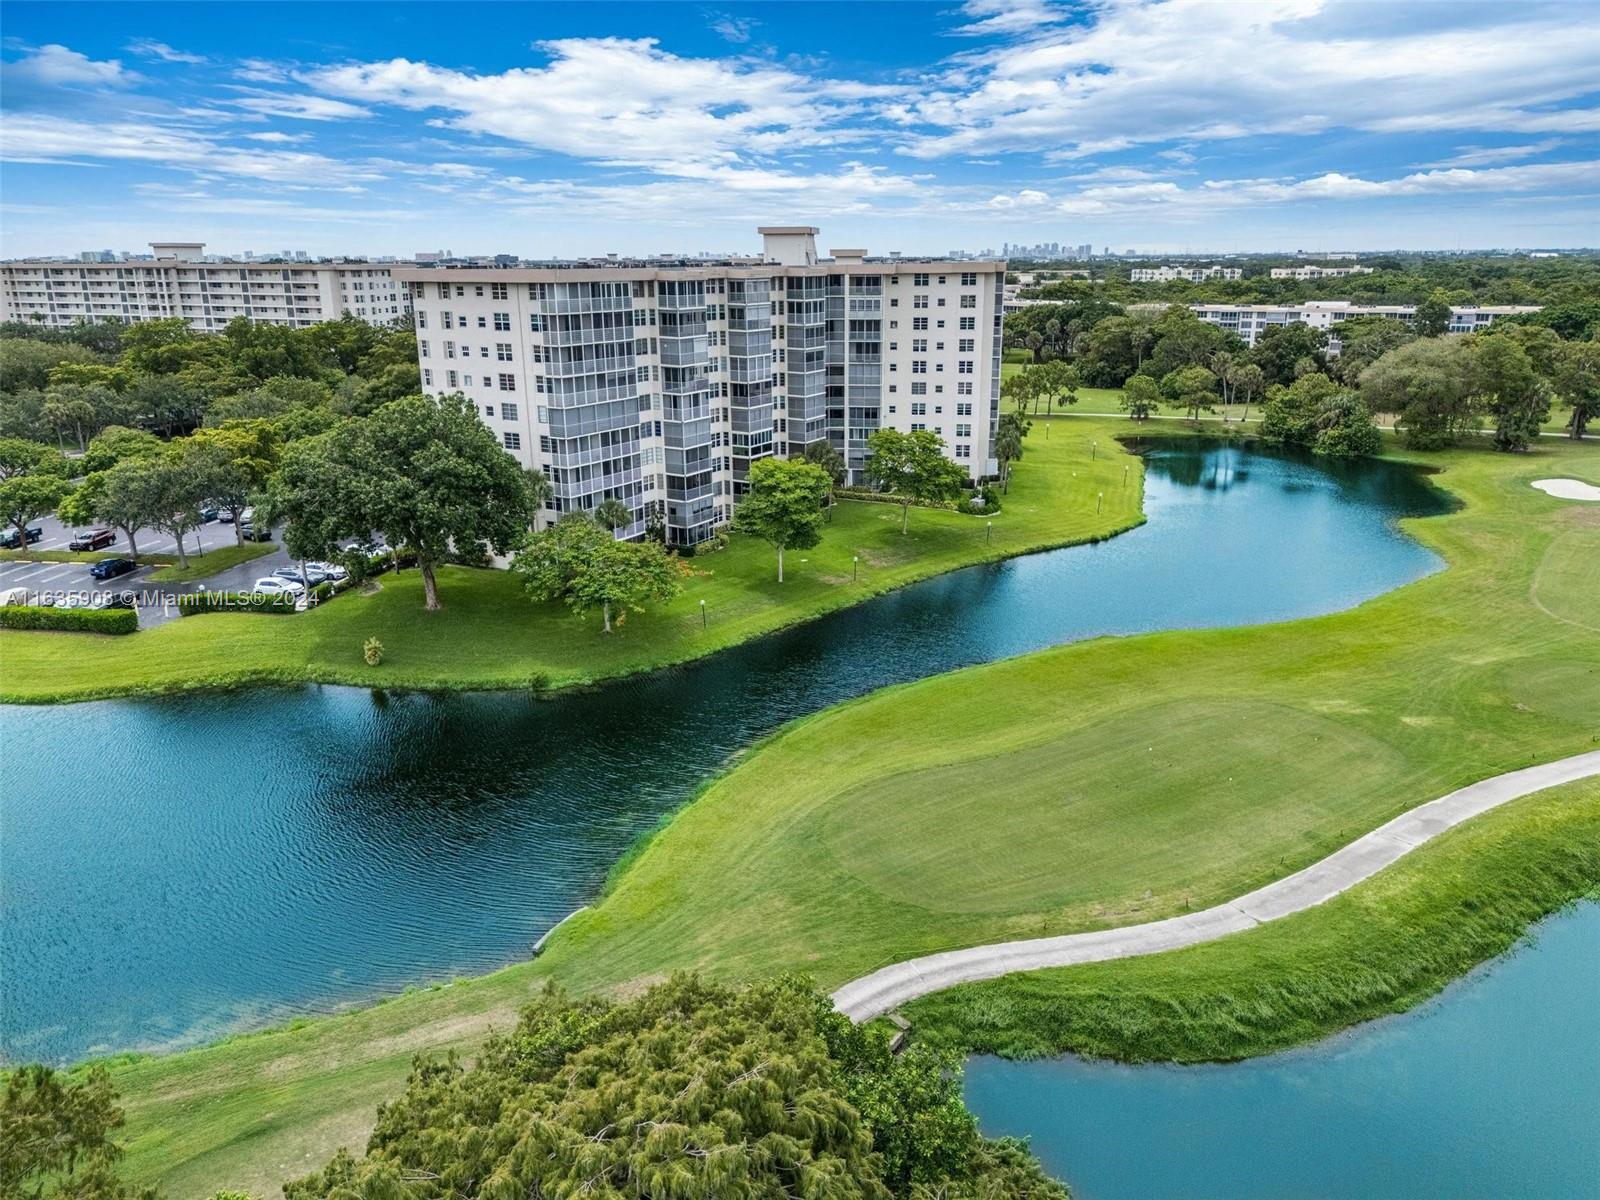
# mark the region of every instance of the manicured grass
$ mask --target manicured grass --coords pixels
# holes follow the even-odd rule
[[[151,573],[147,581],[154,583],[202,580],[243,563],[274,553],[279,548],[271,542],[247,542],[243,544],[227,545],[208,550],[202,555],[190,554],[188,568],[178,567],[173,556],[162,556],[163,560],[173,564]],[[155,561],[143,559],[139,561]]]
[[[818,713],[773,739],[679,815],[597,908],[567,925],[551,943],[544,963],[563,978],[598,987],[691,966],[739,976],[800,967],[830,986],[895,961],[954,947],[1145,921],[1220,902],[1311,863],[1407,808],[1476,779],[1594,747],[1600,710],[1600,640],[1593,627],[1593,563],[1600,560],[1600,509],[1546,499],[1527,482],[1551,473],[1600,479],[1600,452],[1556,443],[1524,457],[1463,450],[1433,457],[1463,510],[1406,524],[1447,559],[1450,568],[1343,614],[1275,626],[1102,639],[936,677]]]
[[[1532,922],[1594,890],[1600,879],[1600,781],[1588,780],[1524,798],[1455,829],[1372,879],[1322,906],[1217,942],[1159,955],[1014,975],[982,984],[964,985],[917,1001],[906,1008],[918,1038],[971,1050],[1028,1058],[1070,1052],[1129,1061],[1228,1061],[1265,1053],[1325,1036],[1348,1025],[1411,1008],[1478,963],[1509,950]]]
[[[1600,482],[1600,452],[1556,441],[1522,457],[1469,449],[1429,457],[1463,508],[1407,524],[1450,568],[1343,614],[1274,626],[1103,639],[970,669],[875,694],[798,722],[748,755],[657,836],[594,909],[565,925],[537,962],[345,1015],[116,1068],[130,1117],[130,1172],[183,1198],[234,1183],[260,1193],[366,1134],[375,1104],[397,1091],[415,1049],[470,1046],[490,1023],[501,1026],[547,977],[579,989],[633,986],[681,966],[737,977],[800,967],[830,986],[888,962],[952,946],[1142,921],[1224,900],[1317,859],[1395,814],[1477,778],[1594,747],[1600,734],[1600,640],[1593,625],[1593,564],[1600,560],[1600,509],[1557,501],[1528,487],[1529,480],[1559,473]],[[1280,1045],[1382,1008],[1403,1006],[1500,944],[1493,933],[1461,942],[1434,967],[1318,1023],[1314,999],[1264,1010],[1244,1045]],[[1472,823],[1439,844],[1467,881],[1480,847]],[[1571,892],[1567,885],[1528,884],[1536,903],[1500,925],[1510,929]],[[1329,905],[1293,919],[1308,944],[1316,939]],[[1549,878],[1600,884],[1589,858]],[[1495,824],[1544,810],[1530,799],[1507,807]],[[1249,957],[1216,966],[1217,979],[1249,973]],[[1337,952],[1357,956],[1386,944],[1376,924],[1371,941]],[[1013,1037],[1051,1034],[1018,1022]],[[1129,425],[1101,423],[1100,439]]]
[[[1032,437],[989,538],[986,519],[942,510],[912,509],[909,533],[901,535],[898,505],[841,501],[819,547],[786,555],[786,582],[777,583],[774,552],[764,543],[736,536],[724,551],[688,560],[694,572],[682,597],[645,613],[630,613],[614,634],[604,634],[597,615],[584,620],[558,604],[533,604],[509,572],[452,568],[440,571],[441,612],[424,612],[420,577],[414,570],[383,576],[374,596],[351,591],[334,602],[281,621],[236,614],[197,616],[140,632],[86,660],[62,634],[0,632],[0,699],[12,702],[46,702],[261,682],[319,681],[372,686],[435,688],[554,687],[588,682],[685,661],[947,570],[1052,546],[1102,538],[1141,522],[1142,473],[1131,455],[1090,455],[1091,440],[1108,441],[1108,428],[1085,426],[1062,438]],[[369,636],[380,637],[386,651],[380,668],[365,666],[360,647]],[[208,572],[224,550],[205,556]],[[1135,463],[1125,487],[1121,467]],[[1104,491],[1104,508],[1096,513],[1097,493]],[[852,583],[852,556],[860,560]]]
[[[107,558],[124,557],[111,550],[86,551],[48,550],[31,549],[25,554],[19,550],[0,550],[0,561],[56,562],[61,563],[76,562],[91,563]],[[175,557],[167,555],[139,555],[135,561],[146,564],[174,562]]]

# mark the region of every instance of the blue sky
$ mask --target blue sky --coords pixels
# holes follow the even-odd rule
[[[1157,250],[1597,245],[1600,237],[1600,3],[1370,3],[1365,0],[1155,0],[716,4],[684,3],[1,4],[0,255],[143,248],[150,240],[203,239],[216,251],[285,249],[403,255],[427,249],[534,256],[754,249],[756,223],[816,223],[824,245],[926,253],[1043,240]]]

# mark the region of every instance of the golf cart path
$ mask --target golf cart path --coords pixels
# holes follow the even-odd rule
[[[888,966],[841,986],[832,996],[835,1008],[857,1022],[880,1016],[915,998],[963,983],[997,978],[1011,973],[1151,954],[1211,941],[1315,906],[1351,888],[1452,827],[1510,801],[1558,785],[1600,775],[1600,749],[1481,780],[1408,811],[1312,865],[1239,898],[1199,911],[1155,922],[1062,936],[1005,942],[933,954]]]

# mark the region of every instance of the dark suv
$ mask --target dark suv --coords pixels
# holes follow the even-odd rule
[[[134,560],[125,558],[110,558],[98,561],[91,565],[89,572],[92,577],[97,580],[107,580],[138,569],[138,565]]]
[[[28,544],[40,542],[43,535],[43,526],[28,526],[21,535],[16,527],[12,527],[0,533],[0,548],[7,549],[16,549],[21,547],[24,535]]]
[[[106,527],[76,532],[68,545],[69,551],[92,551],[113,545],[116,540],[116,532]]]

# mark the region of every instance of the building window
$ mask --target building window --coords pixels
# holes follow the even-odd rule
[[[977,272],[966,272],[961,275],[960,282],[962,287],[977,287]]]
[[[433,384],[432,369],[424,368],[421,373],[424,386],[431,387]]]
[[[911,347],[912,351],[918,353],[926,353],[928,348],[928,339],[913,339]]]
[[[965,353],[973,353],[975,350],[975,339],[960,339],[958,342],[958,352]]]
[[[925,331],[929,328],[929,318],[925,317],[915,317],[913,320],[913,329]]]
[[[512,402],[504,402],[500,405],[502,418],[506,420],[516,420],[519,416],[519,408],[517,404]]]
[[[958,423],[955,427],[955,436],[958,438],[971,438],[971,425]]]
[[[929,285],[929,275],[926,273],[914,273],[913,278],[913,286],[920,287],[925,287]]]
[[[512,374],[500,374],[498,377],[498,387],[500,391],[511,392],[516,390],[515,383],[515,376]]]
[[[505,448],[509,450],[520,450],[521,446],[520,432],[510,431],[505,431],[502,436]]]
[[[490,285],[491,293],[489,298],[499,300],[504,300],[508,298],[508,285],[504,283],[494,283]]]
[[[494,329],[498,331],[509,331],[511,328],[511,321],[509,312],[497,312],[493,314]]]
[[[417,329],[427,329],[427,316],[425,311],[419,309],[416,313],[417,325]]]
[[[927,294],[914,294],[913,299],[913,307],[916,309],[925,309],[929,307]],[[943,303],[942,296],[939,303]]]
[[[419,340],[419,353],[420,357],[425,358],[430,357],[430,349],[428,340]]]
[[[972,416],[973,406],[971,402],[961,402],[956,405],[956,416]],[[971,393],[961,393],[965,395]]]
[[[959,459],[970,459],[971,455],[971,450],[970,445],[962,444],[958,443],[955,448],[955,457]]]
[[[916,416],[926,416],[927,406],[925,402],[913,402],[910,407],[911,415]]]
[[[926,360],[913,360],[911,366],[912,374],[927,374],[927,364]]]
[[[447,372],[447,386],[453,389],[459,387],[459,380],[458,373],[452,370]]]
[[[923,395],[927,394],[927,386],[926,382],[913,382],[911,386],[911,393],[914,395]]]
[[[975,294],[963,294],[960,298],[960,308],[977,308],[977,298]],[[939,303],[943,304],[943,297]]]
[[[962,316],[960,320],[959,328],[963,331],[975,331],[975,316]]]
[[[496,343],[496,356],[499,361],[509,362],[513,360],[513,348],[511,343]]]

